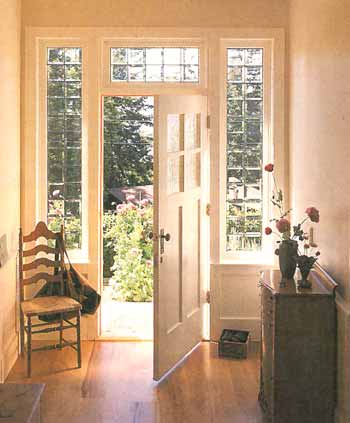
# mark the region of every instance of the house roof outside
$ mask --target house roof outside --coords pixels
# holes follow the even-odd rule
[[[136,198],[131,202],[138,202],[144,199],[146,199],[151,202],[153,202],[153,185],[146,185],[144,186],[125,187],[113,188],[109,189],[110,194],[116,199],[118,203],[122,203],[127,201],[127,196],[133,196]]]

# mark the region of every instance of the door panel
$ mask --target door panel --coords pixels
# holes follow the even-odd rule
[[[202,340],[202,328],[203,278],[201,246],[203,223],[205,216],[203,194],[201,187],[201,165],[206,137],[206,98],[199,96],[159,96],[155,101],[155,194],[154,247],[155,262],[154,299],[154,377],[157,381]]]

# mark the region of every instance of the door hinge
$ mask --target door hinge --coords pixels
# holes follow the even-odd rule
[[[206,205],[206,215],[209,216],[210,216],[211,207],[209,203]]]
[[[211,296],[210,295],[210,291],[207,291],[206,294],[206,301],[209,305],[210,304]]]
[[[207,115],[207,124],[206,122],[207,129],[210,129],[211,119],[210,120],[210,115]]]

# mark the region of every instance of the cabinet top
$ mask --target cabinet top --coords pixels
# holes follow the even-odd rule
[[[272,291],[273,294],[277,295],[300,296],[313,296],[318,295],[329,296],[333,296],[337,285],[331,277],[327,273],[320,269],[314,269],[310,272],[309,279],[312,283],[312,287],[309,289],[298,288],[297,281],[300,277],[297,272],[294,279],[285,280],[283,284],[281,284],[281,274],[279,270],[275,269],[270,269],[261,272],[260,283],[262,284]]]

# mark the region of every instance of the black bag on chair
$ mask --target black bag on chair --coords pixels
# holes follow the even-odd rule
[[[64,264],[63,280],[64,288],[64,295],[70,297],[79,302],[82,306],[81,313],[93,315],[99,307],[101,301],[101,297],[96,290],[92,288],[85,276],[73,267],[70,261],[63,240],[59,234],[55,244],[58,246],[63,257],[65,255],[68,261],[68,265]],[[37,292],[36,297],[51,296],[60,295],[60,283],[47,283]],[[56,315],[52,315],[48,316],[44,315],[40,316],[40,320],[48,322],[51,321],[53,322],[60,319],[60,314]],[[58,262],[58,257],[54,259]],[[56,274],[59,269],[55,269]]]

